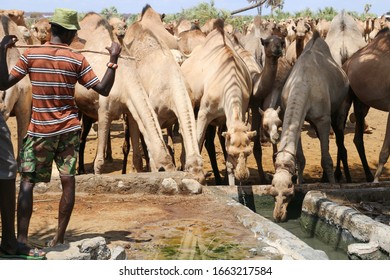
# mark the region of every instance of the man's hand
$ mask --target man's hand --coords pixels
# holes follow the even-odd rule
[[[118,58],[121,51],[121,46],[120,44],[116,42],[112,42],[112,45],[110,47],[106,47],[110,54],[110,62],[116,63]],[[111,61],[113,59],[116,61]]]
[[[16,42],[18,41],[18,38],[14,35],[5,35],[0,43],[0,47],[4,49],[6,49],[14,47]]]

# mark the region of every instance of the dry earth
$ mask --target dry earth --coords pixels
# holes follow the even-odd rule
[[[241,225],[241,223],[206,191],[200,195],[188,196],[143,195],[139,194],[130,195],[78,193],[74,212],[68,228],[67,241],[72,241],[99,236],[104,236],[110,246],[118,245],[125,246],[129,259],[243,259],[249,255],[248,250],[255,246],[255,239],[252,233]],[[30,242],[41,246],[53,236],[56,226],[59,193],[40,194],[36,193],[34,199],[34,209],[30,229]],[[373,129],[373,133],[364,135],[366,151],[369,163],[373,171],[375,170],[385,131],[387,114],[376,110],[370,110],[367,119],[369,124]],[[321,175],[319,142],[312,129],[305,125],[302,136],[306,161],[305,178],[307,182],[320,181]],[[123,132],[121,122],[117,120],[112,136],[113,162],[105,165],[104,174],[121,174]],[[353,129],[347,129],[345,142],[347,147],[353,182],[359,182],[365,180],[359,157],[353,143]],[[86,169],[91,171],[96,149],[96,132],[89,135],[85,156]],[[263,148],[265,170],[271,174],[273,173],[272,158],[272,148],[268,146]],[[251,173],[250,183],[257,184],[255,159],[251,156],[248,162]],[[13,134],[14,147],[16,148],[16,120],[12,118],[7,122]],[[202,150],[206,171],[212,171],[206,151]],[[224,166],[218,142],[216,142],[218,162],[222,171]],[[336,158],[336,144],[332,137],[330,141],[332,158]],[[382,176],[382,180],[388,180],[390,175],[387,167]],[[214,185],[213,176],[208,181],[208,185]],[[177,156],[179,156],[180,148],[177,143]],[[127,163],[130,171],[131,163]]]

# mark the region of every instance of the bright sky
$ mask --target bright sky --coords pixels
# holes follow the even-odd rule
[[[192,8],[203,2],[210,3],[210,0],[108,0],[18,0],[0,0],[0,9],[19,9],[28,12],[53,12],[55,8],[59,7],[64,8],[70,8],[82,12],[101,12],[104,8],[108,8],[112,6],[116,7],[119,13],[140,13],[146,4],[150,4],[154,10],[160,13],[177,13],[184,9]],[[294,0],[285,0],[284,11],[293,12],[299,11],[308,8],[315,12],[326,7],[332,7],[339,11],[343,9],[350,11],[354,11],[360,14],[364,12],[364,8],[365,4],[372,4],[370,12],[378,15],[382,15],[390,10],[390,8],[388,0],[302,0],[298,1]],[[250,4],[245,0],[214,0],[215,8],[231,11],[248,6]],[[256,9],[242,13],[252,15],[256,14]],[[263,9],[263,14],[269,13],[269,10]]]

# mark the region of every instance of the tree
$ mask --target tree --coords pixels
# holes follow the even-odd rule
[[[248,0],[249,3],[255,3],[261,4],[257,7],[258,11],[258,14],[261,15],[262,11],[262,5],[265,4],[267,8],[268,7],[271,7],[271,16],[272,16],[275,9],[280,8],[278,9],[283,9],[284,4],[284,0]]]
[[[119,13],[118,12],[117,8],[113,6],[112,6],[108,8],[104,8],[101,12],[101,14],[104,18],[109,19],[111,17],[121,17]]]
[[[372,6],[371,4],[365,4],[364,9],[364,13],[367,14],[368,14],[368,13]]]

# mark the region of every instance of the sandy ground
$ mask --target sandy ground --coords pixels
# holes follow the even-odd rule
[[[100,194],[78,193],[73,215],[68,228],[67,237],[68,242],[102,235],[110,246],[120,245],[126,248],[129,259],[244,259],[250,255],[248,250],[256,245],[254,235],[239,223],[232,213],[218,203],[207,192],[193,196],[140,195]],[[35,245],[43,246],[54,234],[56,228],[59,193],[40,194],[36,193],[34,199],[34,209],[30,229],[30,242]],[[373,133],[364,135],[367,158],[374,173],[384,137],[387,117],[386,113],[371,109],[367,118],[369,124],[373,129]],[[310,127],[305,125],[302,131],[303,147],[306,158],[305,178],[307,182],[318,182],[321,176],[319,141]],[[113,162],[105,165],[104,174],[121,174],[123,133],[121,122],[117,120],[112,136]],[[352,178],[354,182],[365,181],[363,170],[353,140],[353,129],[347,129],[345,142],[347,147]],[[85,154],[86,169],[91,171],[96,149],[96,133],[92,132],[89,136]],[[271,174],[273,173],[271,146],[264,146],[263,151],[264,169]],[[250,183],[257,184],[257,171],[253,154],[248,159],[251,174]],[[13,135],[14,146],[16,150],[16,120],[12,118],[7,121]],[[218,142],[216,142],[217,155],[221,172],[224,175],[224,163]],[[205,148],[202,152],[206,171],[212,171]],[[336,144],[332,136],[330,142],[331,156],[336,159]],[[389,180],[389,171],[386,167],[381,180]],[[180,155],[180,145],[176,144],[177,151],[176,156]],[[208,185],[214,185],[213,176],[208,181]],[[129,161],[128,170],[132,167]]]

